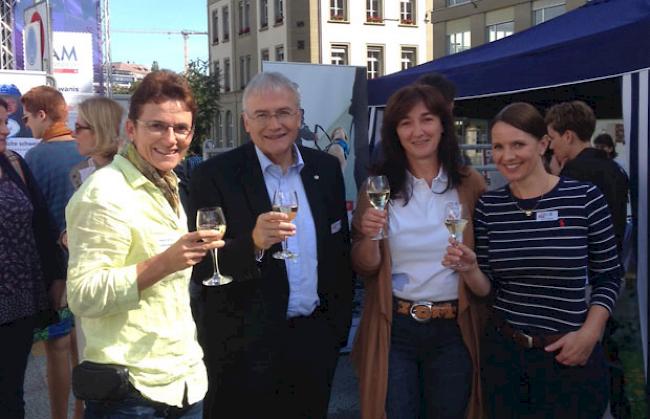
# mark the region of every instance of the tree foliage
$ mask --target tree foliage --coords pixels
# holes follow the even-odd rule
[[[191,149],[195,153],[200,154],[203,142],[209,137],[210,129],[216,118],[217,113],[219,109],[219,78],[218,74],[211,74],[208,61],[199,59],[191,61],[188,65],[188,69],[183,74],[188,81],[192,90],[198,108],[195,120],[195,126]]]

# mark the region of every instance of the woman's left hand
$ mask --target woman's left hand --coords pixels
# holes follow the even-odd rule
[[[600,336],[582,328],[576,331],[568,333],[557,341],[545,347],[546,352],[554,352],[559,350],[559,352],[555,357],[556,361],[563,365],[572,366],[584,366],[587,362]]]
[[[467,272],[477,268],[477,258],[475,253],[472,249],[465,245],[450,238],[451,245],[447,247],[447,251],[442,260],[442,265],[448,268],[453,269],[459,272]]]

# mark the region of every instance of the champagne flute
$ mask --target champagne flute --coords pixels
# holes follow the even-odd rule
[[[451,238],[456,242],[462,242],[462,234],[467,223],[467,219],[464,216],[463,205],[455,201],[445,202],[445,216],[444,223],[449,232]]]
[[[379,176],[369,176],[367,183],[367,193],[370,203],[375,209],[384,210],[389,200],[390,194],[390,188],[388,180],[386,176],[381,175]],[[382,228],[376,236],[372,237],[372,240],[380,240],[386,237]]]
[[[226,221],[222,209],[219,207],[209,207],[205,208],[202,208],[197,211],[197,230],[215,230],[223,236],[226,231]],[[218,286],[227,284],[233,281],[233,277],[222,275],[219,270],[217,256],[217,249],[212,249],[213,269],[213,276],[202,281],[203,284],[207,286]]]
[[[288,191],[283,191],[277,190],[274,195],[272,207],[274,212],[280,212],[286,214],[288,217],[290,222],[294,220],[297,214],[298,208],[298,201],[297,194],[294,190]],[[282,243],[282,251],[275,252],[272,256],[276,259],[295,259],[298,255],[297,253],[293,252],[288,249],[288,237],[285,237]]]

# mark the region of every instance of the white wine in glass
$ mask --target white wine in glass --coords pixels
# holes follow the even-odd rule
[[[389,201],[390,195],[390,188],[388,180],[386,176],[381,175],[379,176],[369,176],[367,183],[367,193],[370,203],[375,209],[384,210]],[[386,237],[382,228],[376,236],[372,237],[372,240],[380,240]]]
[[[210,207],[206,208],[202,208],[197,211],[197,215],[196,224],[197,230],[214,230],[224,235],[226,231],[226,221],[222,209],[219,207]],[[214,265],[213,276],[202,281],[203,284],[207,286],[218,286],[227,284],[233,281],[232,277],[220,274],[217,257],[217,249],[212,249],[213,267]]]
[[[272,208],[274,212],[280,212],[288,216],[288,222],[292,222],[296,217],[298,210],[298,202],[297,193],[294,191],[281,191],[279,190],[275,192],[273,200]],[[276,259],[295,259],[298,255],[297,253],[293,252],[288,249],[288,238],[283,239],[282,251],[275,252],[272,256]]]
[[[445,203],[445,216],[444,223],[449,232],[451,238],[458,242],[462,242],[462,234],[468,222],[464,215],[463,208],[461,204],[455,201],[451,201]]]

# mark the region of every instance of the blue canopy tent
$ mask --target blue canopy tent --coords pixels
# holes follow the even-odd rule
[[[457,109],[466,103],[489,100],[524,100],[546,91],[554,101],[570,100],[556,95],[578,86],[591,86],[590,94],[598,95],[601,103],[616,104],[613,117],[624,119],[626,154],[629,158],[633,211],[635,215],[637,260],[637,279],[642,340],[647,383],[648,349],[648,291],[647,287],[650,233],[648,218],[648,185],[650,178],[648,170],[650,118],[649,96],[650,92],[650,0],[592,0],[583,6],[549,21],[503,39],[456,54],[447,56],[403,71],[368,81],[370,114],[369,135],[372,141],[380,123],[381,111],[390,95],[399,88],[413,82],[422,75],[432,72],[444,73],[458,88]],[[500,108],[488,110],[493,113],[483,118],[491,118]],[[473,108],[478,112],[480,107],[485,113],[485,105]],[[465,113],[469,117],[480,117]]]

